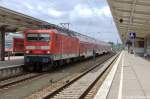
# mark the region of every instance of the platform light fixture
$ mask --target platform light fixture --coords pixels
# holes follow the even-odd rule
[[[123,23],[124,20],[121,18],[119,20],[120,23]]]

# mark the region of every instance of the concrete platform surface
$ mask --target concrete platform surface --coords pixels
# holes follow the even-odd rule
[[[16,65],[23,65],[24,63],[24,56],[11,56],[9,61],[7,56],[6,58],[5,56],[6,61],[0,61],[0,68],[9,67],[11,67],[12,65],[12,67]]]
[[[118,64],[116,72],[111,84],[108,92],[105,98],[104,97],[102,98],[104,99],[150,99],[150,62],[142,58],[132,54],[129,54],[125,51],[123,51],[120,59]],[[102,97],[104,92],[105,93],[107,88],[109,87],[104,87],[103,91],[102,90],[101,93],[97,93],[97,94],[101,94]],[[99,97],[95,97],[95,99],[103,99],[101,98]],[[106,85],[108,85],[107,83]]]
[[[10,56],[10,60],[15,60],[20,59],[24,59],[24,56]],[[5,60],[9,60],[9,58],[7,57],[5,57]]]

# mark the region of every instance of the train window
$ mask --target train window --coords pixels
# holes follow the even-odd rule
[[[39,34],[39,41],[49,41],[50,39],[50,35],[48,34]]]
[[[39,34],[35,33],[29,33],[27,36],[27,40],[30,41],[42,41],[46,42],[50,40],[50,35],[45,33],[46,34],[42,34],[38,33]]]
[[[38,39],[38,34],[35,34],[31,33],[33,34],[28,34],[27,36],[27,40],[30,41],[37,41]]]

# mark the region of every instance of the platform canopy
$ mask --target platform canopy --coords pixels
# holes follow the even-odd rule
[[[2,27],[6,27],[6,31],[12,32],[17,30],[18,31],[23,30],[27,28],[35,28],[39,26],[40,25],[46,24],[50,25],[54,25],[47,22],[37,19],[27,15],[25,15],[21,13],[16,12],[6,8],[0,6],[0,28]]]
[[[131,32],[135,32],[136,33],[138,38],[144,38],[150,34],[150,0],[107,0],[109,4],[113,17],[117,27],[118,31],[123,42],[128,38],[128,34]]]

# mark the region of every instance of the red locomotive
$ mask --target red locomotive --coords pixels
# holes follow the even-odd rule
[[[95,54],[100,54],[109,52],[110,51],[110,47],[107,43],[101,42],[87,36],[77,33],[72,33],[72,31],[60,31],[56,29],[30,29],[32,30],[27,30],[24,32],[25,36],[24,44],[25,48],[25,65],[27,69],[31,71],[36,70],[42,70],[42,71],[46,70],[51,67],[59,64],[60,65],[61,65],[70,61],[79,60],[77,59],[93,56],[93,52],[97,53]]]
[[[12,47],[13,52],[18,53],[23,53],[24,51],[24,39],[22,38],[13,38],[13,49]]]
[[[6,55],[10,54],[10,53],[14,55],[23,55],[24,53],[24,38],[18,37],[13,37],[11,41],[11,39],[8,39],[5,43],[5,51]]]

